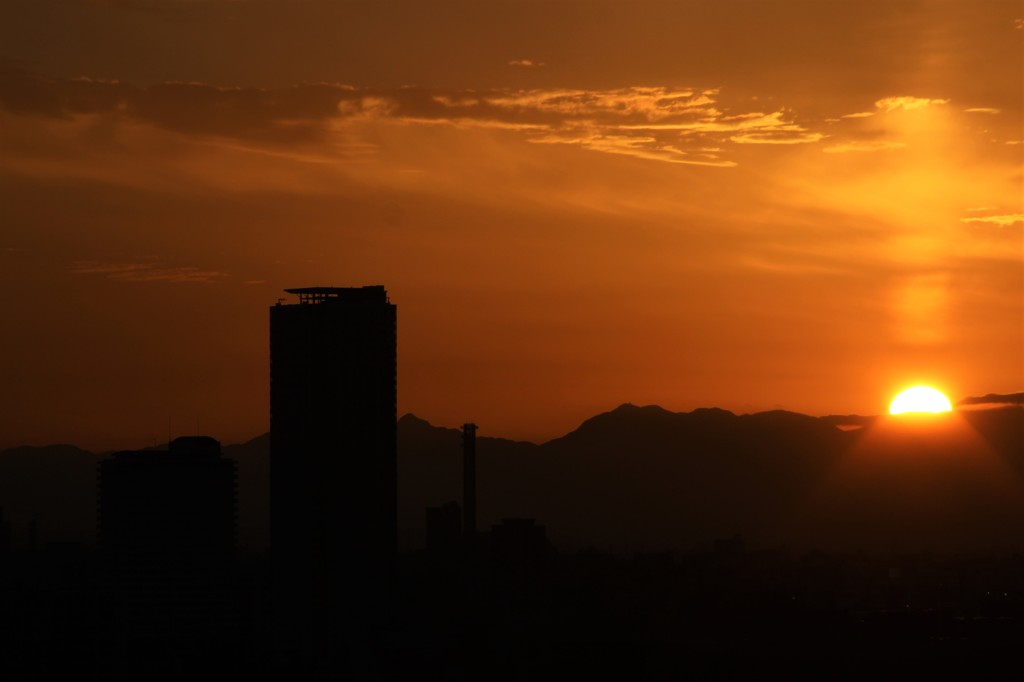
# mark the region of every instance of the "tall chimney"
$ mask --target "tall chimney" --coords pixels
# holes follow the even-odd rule
[[[470,540],[474,539],[476,532],[476,435],[477,425],[473,423],[467,423],[462,426],[463,444],[463,528],[465,537]]]

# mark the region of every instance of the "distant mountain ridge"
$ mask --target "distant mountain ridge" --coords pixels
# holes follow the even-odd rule
[[[938,462],[949,448],[976,449],[994,462],[992,470],[931,467],[936,470],[934,486],[946,486],[958,501],[944,505],[951,509],[988,509],[987,516],[964,512],[974,525],[947,536],[942,529],[925,529],[918,535],[956,544],[972,536],[1024,548],[1024,489],[1015,486],[1024,479],[1024,409],[1013,407],[957,413],[979,438],[961,442],[920,433],[908,441],[898,434],[884,435],[883,418],[851,416],[812,417],[783,410],[741,415],[712,407],[677,414],[657,406],[625,404],[586,420],[572,432],[541,444],[489,437],[484,424],[478,439],[479,528],[483,529],[505,517],[534,517],[546,525],[554,545],[566,549],[592,546],[625,549],[687,548],[738,534],[757,544],[821,544],[869,541],[875,536],[857,531],[884,524],[870,533],[886,535],[885,519],[916,514],[927,520],[928,510],[903,509],[898,485],[916,485],[911,474],[861,466],[864,448],[896,452],[935,452]],[[91,541],[95,530],[95,465],[103,457],[68,445],[0,450],[0,504],[20,537],[36,515],[41,539]],[[409,550],[423,545],[425,507],[461,500],[461,431],[435,426],[409,413],[398,421],[399,461],[399,542]],[[239,462],[240,542],[245,547],[267,547],[269,510],[269,439],[266,434],[241,444],[224,446],[224,454]],[[837,472],[848,471],[852,461],[863,491],[836,487]],[[884,503],[875,500],[878,475],[900,482]],[[985,504],[956,497],[963,481],[969,481]],[[836,426],[862,425],[864,429],[844,430]],[[861,519],[866,508],[878,513]],[[874,510],[882,503],[895,508]]]

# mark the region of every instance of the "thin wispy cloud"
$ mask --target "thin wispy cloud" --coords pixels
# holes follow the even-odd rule
[[[1024,214],[1008,214],[1004,215],[981,216],[961,218],[961,222],[967,223],[984,224],[989,224],[1002,227],[1006,227],[1018,224],[1024,224]]]
[[[813,143],[818,142],[827,136],[820,133],[801,133],[794,135],[785,134],[781,135],[775,132],[766,132],[762,133],[753,133],[731,136],[729,139],[733,142],[740,144],[755,144],[788,145]]]
[[[827,146],[822,151],[830,153],[871,152],[886,151],[906,148],[906,143],[901,142],[877,140],[875,141],[853,141]]]
[[[458,110],[479,109],[498,119],[512,117],[527,120],[544,121],[529,140],[536,143],[578,145],[588,149],[666,162],[725,167],[735,166],[736,162],[706,153],[708,138],[720,144],[730,141],[740,143],[795,144],[819,141],[823,135],[809,132],[782,111],[729,113],[723,112],[717,102],[718,90],[656,87],[633,87],[610,90],[535,90],[481,94],[477,96],[441,100],[445,105]],[[735,133],[746,133],[737,139]]]
[[[678,164],[726,168],[735,167],[738,163],[728,160],[719,160],[717,153],[710,153],[704,150],[687,151],[673,145],[660,143],[657,138],[595,133],[581,136],[549,135],[530,139],[534,143],[576,145],[589,150],[629,156],[644,159]]]
[[[209,283],[219,281],[229,276],[225,272],[206,270],[195,267],[159,267],[150,263],[116,263],[86,260],[76,262],[71,269],[72,274],[85,275],[98,275],[114,280],[132,282]]]
[[[876,108],[888,113],[900,110],[911,110],[920,109],[932,106],[948,104],[950,100],[946,99],[933,99],[910,96],[898,96],[884,98],[877,100],[875,104]]]
[[[987,394],[983,396],[974,396],[963,398],[957,402],[957,406],[986,405],[1000,406],[1003,405],[1024,405],[1024,392],[1019,393],[1005,394]]]

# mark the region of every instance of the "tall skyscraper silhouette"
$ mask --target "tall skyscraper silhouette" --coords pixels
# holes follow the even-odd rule
[[[274,566],[276,637],[281,655],[309,661],[347,655],[387,612],[396,546],[396,310],[382,285],[357,288],[316,287],[285,290],[298,296],[298,304],[279,303],[270,308],[271,400],[271,549]]]

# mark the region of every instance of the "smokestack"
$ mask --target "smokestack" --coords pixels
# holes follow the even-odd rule
[[[476,435],[477,425],[473,423],[467,423],[462,426],[463,436],[463,529],[465,537],[470,540],[474,539],[476,532]]]

